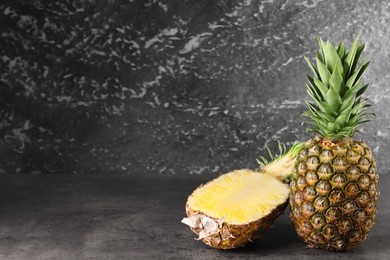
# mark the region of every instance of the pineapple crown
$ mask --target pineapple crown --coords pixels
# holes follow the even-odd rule
[[[308,75],[307,93],[312,98],[312,102],[306,102],[308,109],[303,115],[308,117],[310,126],[307,130],[315,132],[323,137],[335,140],[352,137],[359,125],[369,121],[365,119],[366,114],[366,108],[370,106],[365,99],[362,99],[362,95],[368,87],[368,84],[363,85],[361,79],[370,62],[360,61],[359,60],[366,45],[359,43],[359,36],[354,39],[349,50],[346,50],[343,41],[338,45],[337,49],[333,44],[328,41],[324,42],[320,37],[318,40],[320,47],[320,51],[316,53],[316,67],[311,63],[307,57],[304,57],[314,75],[312,77]]]

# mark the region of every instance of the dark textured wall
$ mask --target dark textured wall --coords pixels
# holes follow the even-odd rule
[[[371,85],[366,95],[374,105],[372,111],[377,114],[375,121],[362,127],[357,137],[365,139],[377,156],[379,168],[382,172],[389,167],[389,94],[387,82],[390,76],[389,48],[390,30],[390,3],[386,0],[375,1],[301,0],[234,1],[224,0],[73,1],[8,1],[0,2],[0,172],[15,173],[83,173],[176,174],[215,174],[241,167],[256,167],[255,158],[264,152],[264,146],[275,147],[277,139],[290,145],[294,140],[308,139],[301,115],[305,108],[305,74],[309,72],[302,55],[312,56],[317,47],[316,36],[335,41],[345,40],[348,45],[359,32],[367,46],[365,56],[372,61],[365,78]]]

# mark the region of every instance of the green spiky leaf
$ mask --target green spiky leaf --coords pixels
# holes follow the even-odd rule
[[[328,40],[325,45],[323,50],[325,61],[327,67],[331,73],[337,69],[341,72],[343,71],[343,66],[340,58],[333,44],[331,44]]]
[[[304,58],[307,63],[309,67],[312,71],[316,77],[320,77],[319,73],[312,63],[310,61],[305,55]]]
[[[335,69],[332,74],[329,80],[330,88],[334,90],[337,93],[341,93],[341,92],[343,88],[343,84],[342,71],[339,70],[339,67],[335,67]]]
[[[370,84],[367,84],[365,85],[356,92],[356,97],[360,97],[367,89],[369,85]]]
[[[337,53],[338,53],[340,59],[344,59],[343,58],[345,54],[345,47],[343,42],[341,42],[338,47],[337,49]]]
[[[317,69],[319,73],[320,77],[319,80],[321,80],[324,85],[327,86],[328,84],[329,79],[331,76],[331,74],[324,63],[317,57],[316,61],[317,63]]]
[[[346,78],[351,74],[354,60],[355,58],[358,47],[359,41],[359,36],[355,38],[355,39],[351,45],[351,47],[346,57],[343,62],[344,72],[344,77]]]

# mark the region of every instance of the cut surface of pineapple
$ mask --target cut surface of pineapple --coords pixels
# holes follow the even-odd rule
[[[261,219],[271,213],[271,211],[286,201],[289,194],[289,187],[281,181],[274,177],[261,173],[245,169],[243,170],[237,170],[220,176],[195,190],[188,200],[188,206],[195,211],[199,211],[213,218],[222,219],[227,223],[237,225],[244,224]]]

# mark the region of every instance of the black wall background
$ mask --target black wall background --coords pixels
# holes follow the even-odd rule
[[[374,121],[360,128],[357,138],[363,138],[376,154],[380,173],[389,168],[389,77],[390,2],[386,0],[371,1],[305,0],[278,0],[256,1],[218,0],[78,1],[12,1],[0,2],[0,173],[61,173],[196,174],[216,174],[243,167],[256,168],[256,157],[263,154],[267,145],[275,149],[277,139],[287,144],[308,138],[301,115],[305,108],[305,75],[309,72],[302,55],[312,57],[317,48],[317,36],[336,42],[345,40],[347,46],[359,32],[366,45],[365,56],[372,62],[364,78],[371,86],[366,95],[374,106],[371,111],[377,115]]]

